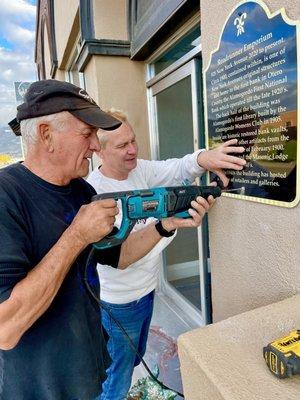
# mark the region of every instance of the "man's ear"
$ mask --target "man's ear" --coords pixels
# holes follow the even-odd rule
[[[37,133],[40,140],[44,145],[46,148],[48,152],[53,152],[54,149],[53,144],[53,137],[51,129],[49,125],[50,124],[42,123],[37,126],[38,131]]]

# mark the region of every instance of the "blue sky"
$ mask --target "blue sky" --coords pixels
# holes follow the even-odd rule
[[[36,0],[1,0],[0,11],[0,126],[6,125],[11,119],[15,117],[16,109],[14,86],[14,81],[33,81],[37,79],[34,61],[35,32],[36,14]]]

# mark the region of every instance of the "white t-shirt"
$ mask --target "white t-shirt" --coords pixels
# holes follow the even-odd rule
[[[104,176],[101,172],[101,168],[93,171],[89,176],[87,180],[95,189],[99,193],[116,192],[137,189],[145,189],[163,186],[171,186],[182,185],[188,182],[192,183],[196,177],[201,175],[205,171],[198,166],[197,159],[198,155],[201,150],[180,159],[171,159],[163,161],[151,161],[138,159],[136,168],[130,172],[126,180],[117,180]],[[151,292],[156,287],[159,270],[161,263],[161,252],[173,239],[175,235],[169,238],[162,238],[156,246],[144,257],[123,270],[109,267],[111,266],[98,264],[97,269],[99,275],[101,290],[101,299],[108,302],[116,304],[122,304],[137,300]],[[139,220],[135,225],[132,232],[136,231],[143,228],[148,224],[154,221],[153,217],[146,220]],[[116,225],[120,227],[121,217],[121,211],[117,217]]]

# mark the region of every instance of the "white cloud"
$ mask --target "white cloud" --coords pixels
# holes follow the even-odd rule
[[[12,69],[8,69],[3,72],[3,76],[5,80],[11,80],[13,75],[13,73]]]
[[[35,79],[35,66],[32,54],[25,54],[21,52],[16,52],[2,48],[0,48],[0,85],[3,81],[3,75],[9,75],[6,71],[10,70],[11,72],[9,73],[10,77],[13,81],[17,80],[17,81]]]
[[[32,56],[19,52],[14,52],[1,48],[0,49],[0,127],[7,124],[10,120],[14,118],[16,113],[16,104],[14,88],[14,81],[33,81],[37,79],[35,65]]]
[[[24,0],[1,0],[0,19],[3,17],[8,18],[15,21],[19,21],[21,23],[28,21],[32,21],[32,19],[35,19],[36,11],[36,7],[30,4]]]
[[[36,67],[34,63],[35,27],[36,15],[36,7],[25,0],[1,0],[0,11],[0,127],[5,125],[16,116],[16,105],[14,85],[14,81],[33,81],[37,79],[36,74]]]
[[[9,22],[3,23],[3,27],[5,31],[6,40],[10,42],[18,43],[18,46],[25,47],[28,45],[32,48],[33,48],[35,40],[35,32],[17,25],[17,24]]]

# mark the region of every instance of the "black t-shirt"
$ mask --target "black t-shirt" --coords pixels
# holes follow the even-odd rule
[[[84,270],[90,246],[76,259],[57,294],[47,311],[25,333],[15,348],[7,351],[0,351],[0,400],[94,400],[101,392],[101,384],[106,378],[105,370],[108,366],[110,361],[101,327],[99,306],[87,292],[83,280]],[[93,188],[82,179],[73,179],[68,186],[53,185],[39,178],[21,164],[16,164],[0,170],[0,303],[7,299],[16,283],[23,279],[32,268],[36,266],[55,243],[70,224],[81,206],[90,202],[91,196],[95,194]],[[99,294],[99,283],[94,264],[89,266],[88,279],[95,293]],[[116,264],[119,256],[119,247],[105,253],[105,258],[111,254],[112,264]]]

